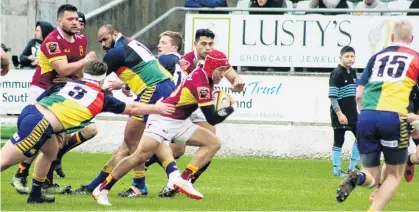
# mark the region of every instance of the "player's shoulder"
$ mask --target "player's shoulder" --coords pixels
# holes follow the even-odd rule
[[[83,35],[76,34],[75,36],[74,34],[76,42],[78,43],[87,44],[87,38]]]
[[[104,56],[104,60],[109,60],[107,61],[112,60],[118,58],[120,57],[118,56],[125,56],[125,50],[122,48],[119,47],[115,47],[108,50]]]
[[[170,54],[164,54],[159,56],[158,58],[160,63],[178,63],[180,58],[180,55],[178,54],[172,53],[168,53]]]
[[[63,39],[62,38],[57,29],[53,30],[51,33],[50,32],[44,40],[43,43],[48,42],[54,41],[57,42],[61,40],[59,39]]]
[[[195,55],[194,51],[192,51],[188,53],[184,55],[183,55],[182,59],[184,59],[190,62],[194,60],[195,59]]]

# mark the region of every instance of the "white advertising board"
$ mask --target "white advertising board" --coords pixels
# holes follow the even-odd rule
[[[242,77],[246,84],[244,91],[239,93],[233,93],[229,90],[230,84],[228,81],[224,80],[214,88],[231,93],[237,102],[236,111],[228,120],[235,121],[274,121],[297,122],[322,123],[330,123],[329,111],[330,103],[328,97],[328,77],[304,76],[286,76],[264,75],[243,75]],[[27,105],[30,83],[33,74],[33,70],[11,70],[7,76],[0,78],[1,97],[2,97],[0,108],[1,114],[20,114],[21,110]],[[114,96],[119,99],[126,102],[133,101],[134,97],[129,98],[125,96],[119,91],[114,91]],[[108,116],[114,114],[103,114],[101,115]],[[115,77],[110,75],[107,79]]]
[[[283,15],[215,15],[187,14],[185,28],[185,52],[192,51],[195,31],[202,28],[209,28],[216,34],[215,43],[215,48],[221,50],[227,54],[232,65],[237,66],[282,67],[335,67],[339,62],[339,54],[342,47],[348,45],[352,46],[356,52],[356,59],[355,68],[364,68],[371,56],[391,44],[391,26],[394,21],[402,18],[410,21],[413,26],[413,35],[419,35],[419,16],[398,17],[376,16],[341,16],[303,15],[299,16]],[[413,39],[412,48],[419,52],[419,39]]]

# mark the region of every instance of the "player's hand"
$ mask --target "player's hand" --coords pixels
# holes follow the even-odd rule
[[[38,65],[39,61],[40,60],[36,59],[32,62],[31,61],[31,65],[35,66]]]
[[[128,97],[132,97],[132,94],[129,88],[130,87],[124,86],[121,90],[124,95]]]
[[[36,59],[33,55],[29,55],[31,56],[28,56],[28,58],[30,61],[34,61]]]
[[[411,131],[412,138],[415,139],[419,139],[419,131],[415,129]]]
[[[125,84],[125,83],[119,80],[109,80],[108,82],[109,84],[107,88],[105,89],[110,91],[115,90],[119,90],[123,88]]]
[[[174,113],[175,111],[175,105],[164,103],[160,100],[154,104],[155,112],[160,115],[169,115]]]
[[[242,80],[240,76],[236,76],[234,80],[234,82],[232,86],[231,85],[230,90],[232,90],[234,92],[242,92],[244,88],[245,84]]]
[[[346,116],[342,113],[343,114],[338,115],[338,119],[340,124],[344,125],[348,125],[348,121]]]
[[[85,57],[86,59],[90,61],[97,60],[98,60],[98,58],[95,52],[94,51],[90,51]]]

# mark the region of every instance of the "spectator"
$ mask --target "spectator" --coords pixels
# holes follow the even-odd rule
[[[379,0],[362,0],[364,1],[358,4],[357,3],[356,9],[387,9],[388,7],[387,5]],[[357,12],[356,15],[359,16],[374,16],[387,15],[391,15],[391,13],[385,13],[371,12],[367,12],[361,13],[363,12]]]
[[[310,5],[309,3],[310,8],[332,8],[330,9],[336,8],[340,9],[345,8],[349,8],[347,3],[346,0],[311,0]],[[347,12],[336,12],[334,13],[322,13],[326,15],[347,14]]]
[[[184,7],[196,8],[207,7],[213,8],[214,7],[228,7],[226,0],[185,0],[184,5]],[[213,11],[200,11],[201,14],[227,14],[230,12],[223,12],[217,11],[219,12]]]
[[[250,4],[250,7],[253,8],[287,8],[286,1],[284,0],[252,0]],[[268,12],[270,13],[262,12],[249,12],[249,14],[283,14],[283,12]]]
[[[413,0],[413,1],[410,6],[409,9],[419,9],[419,0]],[[416,13],[411,12],[407,13],[407,16],[419,16],[419,13]]]
[[[86,21],[85,16],[83,13],[79,12],[78,11],[79,21],[80,27],[78,35],[79,34],[83,34],[85,26]]]
[[[54,28],[50,23],[46,22],[39,21],[36,25],[35,32],[35,38],[29,41],[27,45],[20,56],[20,63],[22,66],[26,66],[34,68],[38,64],[39,60],[39,57],[40,47],[44,38],[51,32],[55,29]]]

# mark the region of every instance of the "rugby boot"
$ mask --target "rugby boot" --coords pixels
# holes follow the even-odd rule
[[[87,185],[81,185],[80,188],[75,189],[77,190],[71,191],[71,194],[76,195],[89,195],[93,192],[89,190],[88,189]]]
[[[341,183],[338,187],[336,193],[336,198],[339,203],[345,201],[350,194],[355,188],[357,185],[358,180],[359,172],[358,170],[353,170],[349,172],[349,173]]]
[[[51,194],[70,194],[71,192],[71,186],[63,186],[61,187],[57,184],[44,184],[42,189],[44,193]]]
[[[130,187],[130,188],[125,191],[121,192],[118,193],[118,196],[121,197],[129,198],[138,197],[144,197],[148,195],[148,190],[146,185],[144,188],[145,189],[138,189],[137,187],[133,186]]]
[[[55,197],[52,195],[48,195],[42,194],[38,195],[30,194],[27,200],[28,205],[29,204],[35,204],[50,203],[54,203],[55,201]]]
[[[17,193],[22,194],[29,194],[29,190],[27,186],[27,178],[25,177],[13,177],[11,184],[15,189],[16,189]]]

